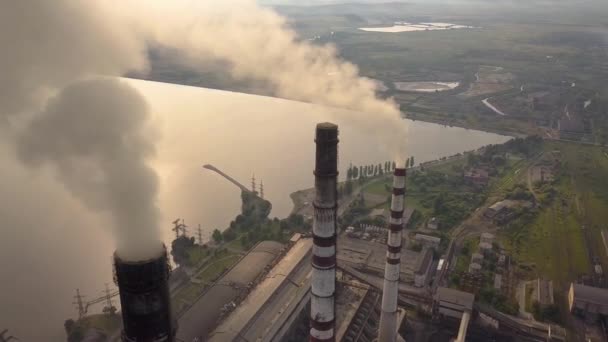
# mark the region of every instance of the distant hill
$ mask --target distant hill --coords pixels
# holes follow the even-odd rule
[[[310,0],[306,1],[298,0],[258,0],[259,3],[273,5],[287,5],[310,6],[337,4],[348,4],[352,3],[369,4],[396,3],[394,2],[409,3],[443,3],[451,5],[459,3],[468,4],[474,3],[520,5],[547,5],[559,3],[561,4],[578,5],[582,6],[587,5],[605,4],[605,0]]]

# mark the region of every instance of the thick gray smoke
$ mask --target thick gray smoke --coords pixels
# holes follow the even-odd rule
[[[259,6],[255,0],[199,1],[182,0],[160,1],[134,0],[132,13],[138,14],[134,18],[149,40],[178,49],[185,57],[185,61],[192,69],[206,70],[210,62],[223,61],[229,65],[229,71],[234,78],[260,80],[269,85],[275,96],[352,110],[347,114],[341,110],[339,119],[365,130],[399,159],[404,157],[406,129],[398,108],[393,102],[380,99],[376,96],[376,83],[372,80],[360,77],[357,66],[340,59],[335,48],[331,45],[321,46],[312,44],[299,38],[295,32],[288,27],[286,19],[270,9]]]
[[[145,68],[146,64],[144,42],[134,35],[123,19],[102,2],[96,1],[64,0],[22,0],[16,1],[2,0],[0,4],[0,42],[2,49],[0,56],[0,64],[2,72],[0,79],[0,121],[5,120],[9,115],[18,114],[34,109],[52,93],[74,80],[93,75],[120,75],[129,70]]]
[[[148,110],[145,100],[130,86],[115,79],[95,79],[76,82],[67,86],[55,97],[49,100],[46,109],[31,122],[27,130],[23,132],[18,141],[18,150],[20,158],[29,165],[37,166],[48,164],[54,169],[59,180],[77,197],[94,209],[111,213],[115,224],[119,229],[118,251],[121,256],[135,261],[151,257],[159,248],[159,211],[156,205],[158,186],[157,174],[145,163],[154,153],[154,131],[148,127]]]
[[[159,239],[156,174],[145,164],[153,151],[153,138],[145,132],[147,112],[144,102],[133,90],[115,80],[99,79],[99,75],[111,77],[146,68],[146,44],[152,42],[177,49],[191,67],[204,69],[212,62],[222,61],[230,66],[230,74],[238,79],[257,79],[270,84],[276,96],[353,110],[339,119],[365,129],[399,157],[403,156],[405,128],[395,104],[376,98],[374,81],[359,77],[355,65],[339,60],[335,47],[317,46],[302,41],[287,27],[285,19],[271,10],[261,7],[253,0],[211,1],[119,0],[20,0],[0,2],[0,44],[4,47],[0,59],[3,74],[0,78],[0,120],[17,142],[20,158],[29,165],[48,165],[55,170],[59,180],[76,196],[92,208],[108,212],[114,220],[121,254],[130,249],[139,259],[141,251]]]
[[[121,75],[130,70],[140,70],[146,66],[145,43],[122,16],[112,10],[110,2],[70,0],[22,0],[0,2],[0,44],[3,48],[0,58],[2,73],[0,80],[0,126],[9,127],[8,134],[16,142],[20,158],[29,165],[48,165],[54,169],[58,178],[72,194],[91,208],[109,213],[114,222],[119,252],[129,258],[147,257],[159,247],[159,212],[155,204],[158,187],[155,172],[146,165],[146,159],[152,154],[154,137],[145,133],[148,111],[145,102],[133,89],[117,80],[100,79],[98,75]]]

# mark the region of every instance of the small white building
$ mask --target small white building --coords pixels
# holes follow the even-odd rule
[[[489,233],[486,232],[481,235],[481,242],[483,243],[487,243],[492,244],[494,240],[495,236],[493,234]]]
[[[477,263],[481,264],[484,259],[484,255],[479,253],[474,253],[473,255],[472,253],[471,261]]]
[[[430,229],[435,230],[439,229],[439,221],[436,217],[432,217],[427,223],[427,228]]]
[[[433,257],[433,251],[430,249],[424,249],[419,255],[417,259],[414,274],[414,285],[417,287],[424,287],[428,282],[430,275]]]
[[[483,242],[482,241],[479,245],[479,251],[485,255],[487,255],[492,252],[492,248],[493,248],[491,243]]]
[[[494,289],[495,289],[499,291],[502,289],[502,275],[498,274],[495,274],[494,281]]]
[[[477,273],[481,272],[482,266],[480,264],[473,262],[469,265],[469,273]]]

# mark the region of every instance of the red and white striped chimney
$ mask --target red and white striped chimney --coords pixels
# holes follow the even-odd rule
[[[391,205],[391,216],[389,222],[389,230],[387,242],[387,254],[384,278],[383,293],[380,323],[379,326],[379,342],[395,342],[397,339],[397,316],[398,290],[400,274],[400,264],[402,244],[402,232],[404,224],[403,220],[406,174],[406,168],[396,168],[394,172],[393,183],[393,191]]]
[[[338,154],[338,127],[330,123],[322,123],[317,125],[315,142],[316,142],[315,189],[313,235],[312,276],[310,324],[310,336],[309,341],[313,342],[320,341],[335,341],[335,307],[336,273],[337,181],[338,172],[337,168]]]

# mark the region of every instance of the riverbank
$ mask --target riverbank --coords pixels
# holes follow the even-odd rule
[[[527,136],[539,133],[529,128],[522,127],[520,129],[490,126],[478,122],[476,123],[472,123],[466,120],[450,119],[446,117],[440,117],[418,112],[409,112],[406,118],[415,121],[419,121],[451,127],[457,127],[467,129],[480,131],[514,137],[515,138],[523,138]],[[500,119],[504,118],[502,115]]]

